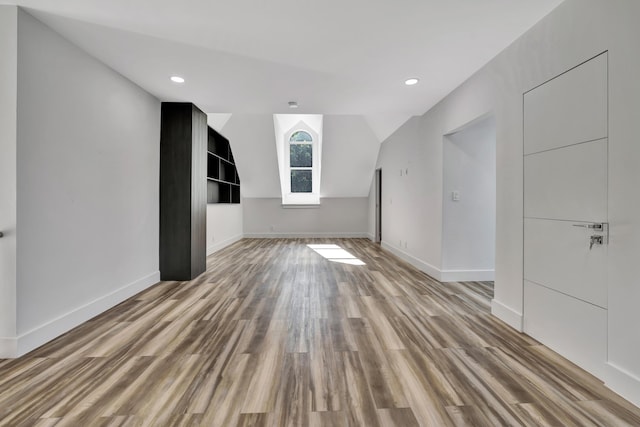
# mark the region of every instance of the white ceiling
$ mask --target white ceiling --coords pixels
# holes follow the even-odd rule
[[[408,118],[425,112],[559,4],[562,0],[183,0],[16,0],[0,0],[0,4],[18,4],[76,44],[162,100],[194,102],[207,113],[269,114],[290,112],[286,101],[295,100],[301,106],[295,113],[363,115],[380,141],[384,139]],[[418,85],[409,88],[403,84],[404,79],[415,76],[421,79]],[[171,83],[168,77],[178,74],[187,80],[182,86]]]

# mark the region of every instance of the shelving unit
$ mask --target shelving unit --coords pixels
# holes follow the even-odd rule
[[[175,280],[184,281],[193,279],[206,270],[206,203],[207,189],[205,183],[207,159],[205,152],[208,143],[207,118],[206,114],[193,104],[164,102],[161,107],[160,166],[160,206],[159,263],[162,280]]]
[[[240,203],[240,181],[229,142],[226,138],[210,127],[209,126],[208,131],[207,170],[207,204],[222,203],[231,203],[235,204]]]

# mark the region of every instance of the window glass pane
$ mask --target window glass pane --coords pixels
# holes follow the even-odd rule
[[[289,141],[292,142],[312,142],[312,138],[311,136],[308,132],[302,131],[295,131],[291,136]]]
[[[290,144],[290,167],[312,167],[312,144]]]
[[[312,193],[312,170],[291,170],[291,193]]]

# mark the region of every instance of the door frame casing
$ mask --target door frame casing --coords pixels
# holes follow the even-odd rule
[[[377,243],[382,243],[382,169],[378,167],[375,171],[375,182],[374,186],[375,196],[375,219],[374,242]]]

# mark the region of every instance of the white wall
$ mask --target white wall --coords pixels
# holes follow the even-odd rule
[[[433,123],[440,117],[435,113],[433,116],[415,117],[411,119],[382,144],[378,159],[378,165],[382,170],[382,246],[400,256],[434,277],[440,279],[442,220],[442,135],[447,132],[441,132]]]
[[[376,196],[375,193],[376,189],[375,184],[375,174],[374,178],[371,183],[368,198],[368,212],[367,233],[370,240],[375,241],[376,227],[376,216],[375,207],[376,209],[375,200]]]
[[[4,237],[0,239],[0,358],[12,356],[15,352],[16,318],[16,139],[17,113],[17,7],[0,6],[0,167],[0,231],[4,232]]]
[[[367,197],[374,170],[380,143],[366,120],[361,116],[347,116],[325,115],[323,130],[321,197]]]
[[[402,249],[405,257],[427,271],[440,272],[442,217],[442,136],[470,121],[491,112],[496,118],[497,195],[496,264],[495,297],[492,306],[493,313],[517,329],[522,328],[523,274],[523,218],[522,113],[523,93],[562,72],[604,51],[609,50],[609,136],[609,209],[611,232],[608,294],[609,304],[608,369],[605,381],[615,390],[640,405],[640,337],[633,328],[640,323],[640,287],[637,280],[637,261],[640,250],[640,196],[636,188],[640,178],[640,150],[637,121],[640,114],[640,52],[637,47],[640,31],[636,21],[640,13],[640,2],[633,0],[568,0],[423,116],[410,120],[383,143],[378,164],[383,168],[386,211],[390,213],[384,216],[383,237],[387,246],[399,253],[398,240],[407,240],[408,246]],[[410,163],[416,173],[400,177],[397,171]]]
[[[160,104],[158,100],[65,40],[21,9],[18,13],[18,67],[17,212],[18,216],[17,315],[18,352],[23,353],[49,340],[158,281],[158,237]]]
[[[495,211],[496,205],[495,120],[487,118],[475,123],[470,124],[462,129],[443,138],[444,149],[443,156],[444,165],[443,172],[443,222],[441,280],[446,281],[477,280],[493,280],[495,264]],[[460,200],[454,201],[452,195],[454,191],[458,193]]]
[[[368,230],[368,196],[359,198],[323,198],[320,205],[316,207],[282,207],[281,198],[243,198],[244,232],[244,237],[310,237],[314,236],[347,237],[366,237]]]
[[[206,227],[207,231],[207,256],[239,240],[243,237],[243,204],[207,204],[207,223]]]

